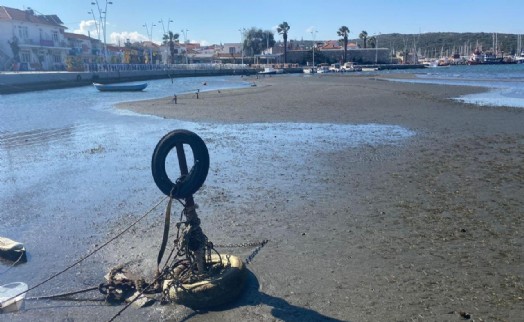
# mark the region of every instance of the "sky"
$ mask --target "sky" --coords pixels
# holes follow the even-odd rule
[[[369,36],[392,33],[463,32],[471,32],[524,33],[524,0],[426,0],[265,0],[259,1],[225,0],[111,0],[106,12],[106,41],[113,44],[124,43],[127,38],[131,41],[152,40],[160,44],[164,31],[170,30],[179,34],[181,42],[187,40],[205,45],[241,42],[241,30],[254,27],[258,29],[275,31],[275,40],[282,40],[281,35],[276,34],[276,27],[284,21],[289,24],[288,39],[303,40],[338,40],[337,31],[341,26],[347,26],[350,31],[349,38],[357,38],[362,31],[366,31]],[[64,23],[68,32],[81,33],[97,38],[95,23],[100,21],[98,6],[90,4],[96,0],[0,0],[0,5],[24,10],[29,7],[39,14],[56,14]],[[98,0],[101,10],[105,10],[106,0]],[[101,41],[104,34],[101,30]]]

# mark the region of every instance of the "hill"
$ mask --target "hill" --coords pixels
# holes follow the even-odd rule
[[[428,57],[432,57],[449,56],[456,53],[464,56],[471,54],[473,50],[478,47],[484,50],[490,50],[496,48],[505,55],[512,55],[516,53],[517,49],[517,41],[518,35],[514,34],[472,33],[438,32],[440,33],[404,34],[395,33],[378,35],[378,48],[386,47],[396,51],[412,51],[415,47],[417,52]],[[364,48],[362,39],[352,39],[351,42],[355,42]],[[368,39],[368,48],[373,46],[373,42],[369,47],[369,39],[371,35]]]

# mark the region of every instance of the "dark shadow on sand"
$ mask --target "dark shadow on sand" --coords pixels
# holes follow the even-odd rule
[[[244,292],[241,294],[239,299],[233,303],[222,307],[207,311],[197,311],[193,312],[180,321],[188,321],[193,317],[197,315],[205,314],[210,311],[223,311],[243,306],[254,306],[262,304],[272,307],[271,314],[277,319],[288,322],[307,322],[320,321],[343,322],[348,322],[324,315],[311,309],[297,306],[292,304],[281,298],[275,297],[259,291],[260,286],[257,278],[252,272],[248,270],[248,276]]]

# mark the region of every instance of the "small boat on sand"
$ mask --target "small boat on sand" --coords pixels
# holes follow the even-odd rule
[[[145,89],[148,85],[147,83],[133,84],[107,84],[93,83],[94,87],[100,91],[141,91]]]
[[[0,237],[0,257],[12,261],[24,262],[27,261],[26,256],[26,252],[25,248],[23,244],[4,237]]]
[[[22,307],[25,296],[28,289],[28,285],[22,282],[15,282],[0,286],[0,313],[7,313],[19,311]]]

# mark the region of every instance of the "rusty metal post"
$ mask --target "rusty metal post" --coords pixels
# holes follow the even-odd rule
[[[192,195],[184,199],[186,200],[184,214],[186,216],[189,229],[188,238],[189,238],[188,245],[190,250],[194,252],[198,271],[201,274],[205,272],[205,248],[206,244],[205,237],[200,226],[200,220],[196,212],[196,208],[193,197]],[[181,175],[183,177],[189,173],[183,144],[177,144],[176,147]]]

